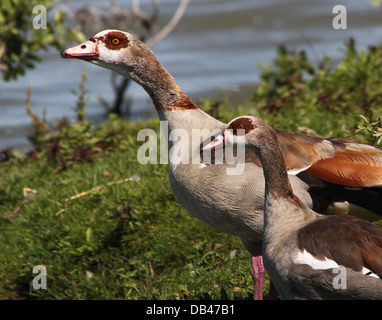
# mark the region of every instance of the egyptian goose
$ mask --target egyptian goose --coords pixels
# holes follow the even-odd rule
[[[265,182],[264,226],[263,239],[263,254],[264,264],[279,294],[285,299],[382,299],[382,228],[360,218],[349,216],[337,216],[321,215],[312,210],[294,195],[288,176],[287,170],[275,131],[261,119],[248,116],[244,116],[232,120],[226,127],[224,133],[202,149],[205,150],[217,149],[229,144],[244,147],[259,156],[264,172]]]
[[[62,58],[74,58],[84,60],[116,72],[135,81],[144,88],[151,98],[161,120],[168,122],[169,137],[174,129],[183,129],[189,136],[189,163],[169,164],[169,182],[175,196],[187,211],[205,223],[221,231],[238,236],[252,256],[252,274],[254,279],[255,299],[262,299],[263,292],[262,288],[265,271],[261,258],[262,248],[261,244],[263,225],[264,187],[265,183],[259,161],[252,153],[247,152],[245,171],[243,175],[238,176],[226,175],[227,164],[218,164],[207,165],[191,164],[193,157],[200,158],[200,146],[192,147],[192,129],[224,130],[225,124],[212,117],[198,108],[193,102],[176,84],[173,78],[158,61],[150,49],[136,37],[128,33],[116,30],[107,30],[99,33],[84,43],[61,52]],[[321,207],[336,212],[353,214],[352,209],[368,209],[359,211],[369,214],[373,220],[379,217],[373,213],[382,214],[382,205],[377,201],[378,195],[374,190],[350,190],[341,186],[348,186],[349,179],[353,187],[370,187],[382,184],[382,157],[380,152],[363,145],[358,145],[339,140],[325,140],[282,131],[276,131],[288,166],[295,174],[289,177],[295,194],[310,207]],[[327,160],[331,161],[329,170],[324,164]],[[170,139],[168,145],[170,151],[174,143]],[[351,169],[357,164],[356,176]],[[350,200],[354,199],[356,206],[350,206]],[[297,173],[309,168],[311,174],[305,172]],[[328,175],[330,184],[324,182]],[[204,141],[210,141],[211,137],[207,136]]]

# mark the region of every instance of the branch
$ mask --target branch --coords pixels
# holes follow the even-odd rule
[[[154,36],[145,43],[150,47],[152,47],[168,35],[174,28],[179,22],[183,16],[189,2],[189,0],[182,0],[177,9],[173,17],[172,18],[164,28]]]
[[[157,20],[159,16],[159,0],[152,0],[153,9],[153,13],[150,16],[143,11],[140,7],[140,0],[133,0],[132,5],[132,11],[133,13],[140,21],[146,32],[146,33],[140,36],[140,41],[145,42],[147,37],[150,37],[153,27],[157,21]]]

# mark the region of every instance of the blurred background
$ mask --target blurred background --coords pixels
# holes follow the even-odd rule
[[[357,49],[378,44],[382,39],[382,6],[374,6],[369,0],[344,0],[340,3],[328,0],[313,1],[291,0],[190,0],[180,20],[167,36],[151,47],[158,59],[174,77],[180,87],[194,99],[218,96],[221,90],[246,95],[245,88],[256,84],[259,80],[259,65],[270,64],[275,57],[277,44],[286,44],[288,48],[305,49],[310,60],[317,61],[326,55],[332,57],[334,64],[344,48],[344,44],[350,37],[354,38]],[[86,119],[101,120],[106,116],[105,104],[111,103],[115,97],[110,71],[92,65],[83,61],[61,59],[58,48],[50,47],[37,53],[41,60],[33,69],[27,69],[25,75],[10,81],[0,80],[0,150],[9,147],[20,150],[27,150],[30,145],[27,136],[31,129],[31,120],[24,107],[28,86],[32,86],[31,102],[36,115],[50,121],[55,118],[75,118],[74,108],[77,99],[72,90],[77,90],[83,71],[87,73],[86,87],[89,93],[89,100],[86,109]],[[141,35],[145,25],[144,19],[137,23],[128,19],[134,1],[81,0],[77,1],[57,1],[53,9],[67,12],[73,28],[82,23],[81,31],[87,39],[105,28],[117,28]],[[180,0],[163,0],[157,1],[141,0],[138,12],[144,17],[155,17],[152,34],[159,31],[172,19],[180,4]],[[126,95],[129,104],[128,117],[136,120],[157,116],[148,96],[138,85],[131,84]],[[334,18],[333,7],[338,4],[345,6],[347,10],[347,30],[335,30],[331,24]],[[67,47],[78,43],[68,42]],[[107,16],[115,18],[104,21]]]

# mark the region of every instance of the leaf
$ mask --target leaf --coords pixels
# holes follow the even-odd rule
[[[90,228],[87,228],[86,233],[86,240],[89,245],[91,245],[93,241],[93,232],[92,228],[88,227]]]

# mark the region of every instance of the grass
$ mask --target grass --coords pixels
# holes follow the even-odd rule
[[[139,143],[130,138],[123,146],[101,155],[94,156],[89,163],[75,163],[65,170],[56,171],[56,166],[46,161],[27,161],[15,163],[4,163],[0,168],[0,175],[8,180],[0,189],[0,260],[0,299],[222,299],[249,299],[253,295],[250,271],[250,257],[238,239],[218,232],[206,226],[188,214],[176,201],[168,184],[167,165],[141,165],[135,157]],[[35,265],[45,265],[47,270],[47,290],[35,290],[32,286],[33,275],[32,270]],[[122,124],[127,133],[135,133],[138,127],[150,127],[159,130],[159,120],[148,123],[135,124],[127,122]],[[29,191],[30,198],[24,196],[23,188],[33,189],[35,193]],[[83,192],[83,196],[70,200],[65,200]],[[129,181],[120,181],[132,177]]]
[[[27,98],[26,106],[36,132],[33,138],[36,150],[26,156],[6,149],[1,152],[1,158],[8,160],[0,163],[0,244],[0,299],[240,299],[253,299],[250,256],[238,238],[218,232],[192,217],[174,198],[168,182],[168,165],[141,165],[137,160],[137,151],[142,142],[136,141],[137,133],[144,128],[152,128],[159,134],[159,119],[136,123],[113,117],[99,127],[81,119],[70,123],[58,122],[53,132],[34,115]],[[311,66],[304,54],[280,48],[274,65],[263,67],[261,82],[254,91],[253,99],[237,104],[229,96],[223,95],[220,102],[205,99],[199,103],[202,108],[224,121],[243,114],[258,115],[278,129],[292,130],[319,136],[351,137],[357,141],[375,144],[380,142],[381,132],[382,94],[379,83],[382,60],[381,46],[357,53],[353,45],[349,44],[338,67],[329,67],[327,58],[318,66]],[[35,276],[32,269],[37,265],[44,265],[47,271],[47,289],[34,289],[32,283]],[[81,83],[78,98],[85,97],[86,89]],[[265,294],[269,285],[268,278],[265,285]],[[78,116],[83,117],[83,105]],[[356,85],[362,79],[362,85]]]

